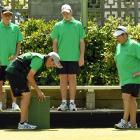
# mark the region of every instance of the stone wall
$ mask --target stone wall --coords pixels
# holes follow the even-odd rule
[[[68,3],[66,4],[70,4],[73,10],[73,14],[75,18],[80,19],[81,13],[81,0],[30,0],[30,4],[29,2],[30,8],[28,9],[30,9],[29,13],[30,17],[39,18],[45,18],[46,20],[47,21],[51,19],[61,19],[62,17],[60,11],[61,13],[61,7],[62,5]]]

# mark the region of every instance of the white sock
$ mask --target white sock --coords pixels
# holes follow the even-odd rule
[[[2,102],[0,102],[0,109],[2,109]]]
[[[67,103],[67,100],[62,100],[62,103]]]
[[[70,103],[74,103],[74,100],[70,100]]]
[[[12,105],[15,105],[16,103],[17,102],[12,102]]]

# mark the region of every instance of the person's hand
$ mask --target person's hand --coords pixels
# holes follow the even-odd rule
[[[79,61],[79,65],[80,67],[84,65],[84,57],[80,57]]]
[[[133,72],[133,77],[140,76],[140,72],[135,72],[134,74]]]
[[[45,100],[45,96],[43,92],[41,91],[37,93],[38,97],[38,100],[41,101]]]

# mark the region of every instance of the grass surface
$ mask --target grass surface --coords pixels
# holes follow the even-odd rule
[[[126,130],[117,130],[113,128],[90,128],[83,128],[79,129],[52,129],[44,130],[26,131],[22,131],[11,129],[4,130],[0,130],[0,140],[139,140],[140,138],[140,129]]]

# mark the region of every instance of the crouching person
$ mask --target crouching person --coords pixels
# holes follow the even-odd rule
[[[37,127],[37,126],[29,124],[28,121],[28,111],[30,102],[31,94],[29,87],[30,84],[35,90],[36,90],[39,101],[41,101],[46,98],[45,97],[44,93],[39,89],[35,80],[35,76],[39,74],[43,71],[44,71],[48,68],[54,68],[52,67],[62,68],[62,67],[59,61],[60,59],[59,55],[58,54],[54,52],[50,52],[48,55],[44,55],[37,53],[28,52],[19,56],[11,63],[9,65],[6,70],[7,74],[7,78],[11,87],[14,97],[18,97],[21,96],[21,112],[20,121],[18,124],[18,129],[36,129]]]

